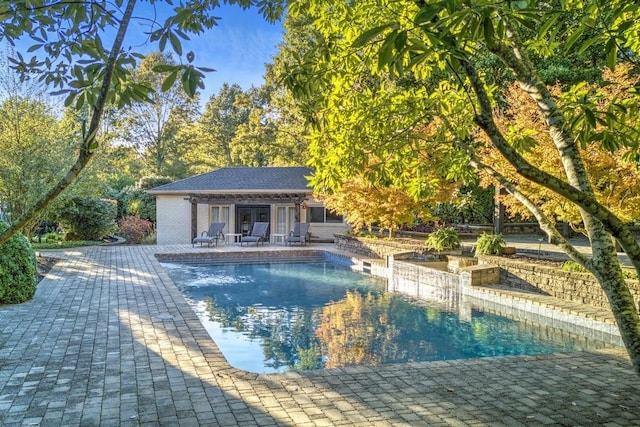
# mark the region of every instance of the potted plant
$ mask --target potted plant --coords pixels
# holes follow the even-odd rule
[[[440,252],[447,250],[460,249],[460,239],[454,227],[442,227],[437,229],[428,236],[425,243],[426,247]]]
[[[481,255],[500,255],[504,253],[505,249],[505,241],[503,235],[499,233],[497,234],[491,234],[484,232],[477,238],[476,244],[476,254]]]

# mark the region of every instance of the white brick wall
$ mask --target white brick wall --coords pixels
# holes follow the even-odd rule
[[[178,244],[191,243],[191,206],[189,202],[184,199],[184,195],[180,196],[169,196],[159,195],[157,198],[156,212],[157,218],[157,244]],[[204,206],[206,213],[206,206]]]
[[[311,232],[312,238],[318,238],[322,240],[333,240],[335,234],[342,234],[349,230],[349,228],[346,224],[334,223],[311,223],[309,230]]]

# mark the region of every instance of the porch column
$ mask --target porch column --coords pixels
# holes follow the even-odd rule
[[[197,237],[197,202],[193,200],[191,202],[191,240],[192,242],[195,237]]]
[[[295,200],[295,213],[294,217],[295,222],[300,222],[301,215],[300,214],[301,204],[300,200]]]

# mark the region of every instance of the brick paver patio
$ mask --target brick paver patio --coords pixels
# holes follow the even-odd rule
[[[546,425],[571,426],[640,426],[640,383],[623,351],[566,354],[529,357],[508,357],[353,368],[269,375],[248,374],[230,367],[179,292],[153,256],[154,252],[208,250],[186,246],[167,247],[143,246],[115,246],[65,250],[58,255],[64,257],[39,285],[35,300],[16,306],[0,306],[0,426],[120,425],[125,426],[273,425],[296,426],[350,425],[359,426],[523,426]]]

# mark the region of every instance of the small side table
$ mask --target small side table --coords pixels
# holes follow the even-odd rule
[[[240,233],[228,233],[225,235],[226,241],[225,239],[226,244],[233,244],[237,243],[241,241],[242,234]]]
[[[270,236],[271,243],[277,244],[278,243],[284,245],[285,241],[285,236],[286,238],[287,234],[283,234],[272,233]]]

